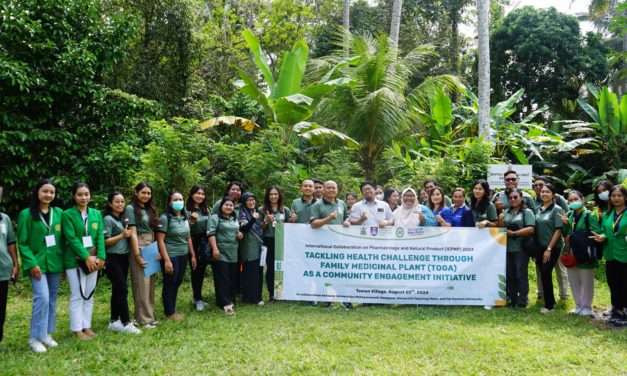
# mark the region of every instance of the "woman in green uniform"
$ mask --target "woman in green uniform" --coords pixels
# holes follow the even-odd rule
[[[594,294],[594,270],[598,265],[598,261],[594,260],[588,263],[578,262],[576,266],[567,268],[568,277],[576,307],[571,313],[578,315],[589,316],[593,315],[592,305]],[[575,232],[582,231],[592,231],[598,233],[602,232],[599,224],[597,216],[593,213],[586,210],[584,195],[577,191],[571,190],[567,196],[567,200],[570,211],[567,216],[560,216],[564,225],[564,237],[566,239]],[[564,253],[568,253],[571,246],[571,242],[567,242],[564,247]]]
[[[72,195],[75,205],[62,213],[62,229],[67,245],[64,260],[64,265],[71,292],[70,303],[70,328],[79,339],[86,340],[93,338],[96,334],[91,328],[91,323],[94,304],[93,296],[97,282],[98,270],[104,267],[106,257],[104,239],[104,226],[102,216],[98,210],[88,207],[90,200],[90,190],[86,183],[76,183],[72,190]]]
[[[106,253],[107,255],[105,272],[112,285],[110,322],[108,328],[110,330],[130,334],[140,334],[141,332],[130,320],[128,303],[127,299],[128,295],[127,283],[129,268],[129,255],[130,251],[128,239],[131,235],[131,230],[128,229],[128,220],[121,219],[125,209],[125,203],[124,196],[119,192],[113,192],[108,195],[107,206],[104,212],[104,232]]]
[[[47,350],[44,345],[56,348],[57,344],[50,334],[56,332],[56,306],[61,274],[64,270],[61,225],[63,209],[52,206],[56,196],[56,188],[49,179],[43,179],[34,186],[32,193],[29,207],[21,211],[18,217],[17,242],[22,262],[22,269],[25,277],[29,277],[33,290],[33,302],[29,345],[35,352],[43,352]]]
[[[185,212],[183,197],[179,192],[174,192],[169,195],[168,205],[160,219],[162,226],[157,228],[156,238],[161,258],[161,264],[163,272],[162,299],[166,317],[174,321],[179,321],[183,318],[181,314],[176,311],[176,301],[179,288],[183,280],[186,268],[188,252],[191,256],[191,263],[192,269],[196,269],[196,260],[191,238],[190,233],[190,228],[186,211]]]
[[[227,196],[231,198],[235,206],[235,211],[236,215],[238,214],[241,202],[240,199],[243,192],[243,186],[241,182],[235,181],[231,181],[223,193],[223,197],[227,197]],[[219,214],[219,207],[221,203],[221,199],[215,202],[212,208],[212,214]]]
[[[16,240],[11,221],[9,217],[4,213],[0,213],[0,343],[3,338],[3,328],[5,320],[8,295],[9,280],[15,281],[18,276],[18,264],[15,244]],[[0,185],[0,202],[2,198],[3,189]],[[0,353],[5,351],[0,349]],[[44,346],[43,351],[46,351]]]
[[[235,205],[232,198],[225,196],[221,201],[218,208],[220,214],[214,214],[210,216],[208,223],[207,235],[212,251],[214,261],[212,267],[217,305],[224,310],[225,314],[230,316],[235,314],[233,306],[235,302],[236,286],[235,284],[238,277],[238,240],[242,239],[243,235],[239,230],[239,225],[235,212]]]
[[[193,293],[193,303],[196,310],[201,312],[208,304],[202,300],[202,287],[208,262],[199,256],[199,249],[207,244],[207,239],[206,232],[209,215],[209,211],[207,206],[205,189],[201,186],[195,184],[190,190],[186,203],[186,207],[189,214],[189,222],[191,226],[191,233],[193,249],[196,256],[196,268],[191,270],[191,281]],[[190,255],[190,267],[191,265],[191,253]]]
[[[499,215],[498,226],[507,228],[507,237],[506,276],[506,290],[511,302],[510,305],[513,308],[525,308],[528,304],[528,294],[529,290],[528,273],[529,255],[523,250],[522,243],[523,238],[527,236],[534,236],[535,218],[533,212],[529,209],[523,207],[523,195],[521,190],[517,188],[513,188],[507,195],[509,206]]]
[[[618,326],[623,326],[627,325],[627,215],[625,215],[625,211],[627,204],[627,189],[621,185],[615,185],[610,192],[610,196],[611,210],[604,216],[602,224],[602,233],[594,233],[596,242],[605,243],[603,255],[606,260],[606,268],[607,282],[610,289],[612,308],[610,322]]]
[[[261,225],[261,218],[260,214],[257,210],[257,204],[255,196],[251,192],[246,192],[241,196],[242,206],[239,213],[239,219],[240,231],[243,235],[239,248],[241,252],[241,257],[243,266],[242,275],[242,297],[244,302],[254,304],[263,305],[262,294],[262,284],[263,268],[260,263],[261,248],[263,244],[262,238],[263,232]]]
[[[491,227],[496,227],[498,218],[496,208],[493,203],[490,202],[489,194],[490,190],[489,183],[485,180],[481,179],[476,181],[473,187],[473,193],[471,197],[471,205],[470,205],[475,223],[478,228]]]
[[[540,275],[542,282],[545,306],[539,312],[546,313],[553,311],[556,303],[553,288],[553,283],[552,272],[559,258],[563,246],[562,231],[563,223],[561,218],[564,214],[563,209],[556,204],[556,189],[551,183],[545,183],[540,192],[540,197],[542,201],[542,205],[538,206],[535,213],[536,219],[535,236],[538,244],[542,252],[536,259],[536,263],[540,270]]]
[[[129,256],[129,263],[134,304],[134,317],[137,324],[147,329],[153,329],[157,323],[154,317],[154,301],[156,274],[146,278],[144,271],[146,263],[141,254],[143,248],[154,242],[154,230],[159,224],[159,218],[152,200],[152,188],[147,182],[141,182],[134,189],[134,193],[130,204],[126,208],[124,215],[132,234],[129,240],[130,251]]]
[[[264,205],[259,210],[262,215],[263,243],[267,247],[266,264],[266,286],[268,290],[269,297],[269,301],[274,301],[274,295],[275,247],[275,235],[274,231],[277,224],[287,222],[291,215],[290,210],[283,205],[283,191],[275,185],[272,185],[267,188],[264,198]]]

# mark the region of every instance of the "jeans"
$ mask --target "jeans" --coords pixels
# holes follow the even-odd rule
[[[111,303],[111,312],[110,319],[112,322],[119,319],[124,325],[128,324],[130,320],[128,302],[128,282],[127,282],[129,271],[129,258],[128,254],[107,254],[105,273],[111,282],[112,286]]]
[[[90,329],[92,319],[94,304],[94,299],[93,294],[89,299],[85,300],[83,296],[88,297],[96,287],[98,276],[98,272],[93,272],[86,275],[78,268],[72,268],[66,270],[67,279],[70,287],[71,294],[69,306],[70,328],[72,332],[79,332],[85,329]],[[80,273],[80,284],[79,277],[77,271]]]
[[[34,339],[40,339],[44,338],[49,334],[55,332],[56,328],[56,308],[58,292],[61,278],[61,273],[52,273],[42,273],[40,281],[31,276],[30,279],[33,289],[33,301],[30,333],[30,337]]]
[[[528,269],[529,257],[523,250],[518,252],[508,252],[506,258],[506,289],[512,306],[526,306],[528,302],[529,283],[528,278]]]
[[[555,266],[559,258],[560,251],[556,249],[551,252],[550,259],[545,264],[543,261],[543,254],[540,254],[536,260],[536,265],[540,268],[542,284],[543,287],[545,308],[550,309],[554,309],[556,302],[553,287],[552,273]],[[542,247],[542,249],[546,249],[546,247]]]
[[[176,301],[179,288],[183,280],[187,263],[187,255],[179,256],[170,257],[170,260],[173,266],[173,274],[165,274],[165,262],[161,262],[163,272],[162,298],[165,316],[170,316],[176,313]]]

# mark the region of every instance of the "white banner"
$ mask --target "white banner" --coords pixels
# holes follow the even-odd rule
[[[423,227],[411,228],[392,227],[386,228],[352,226],[348,228],[336,225],[313,229],[308,224],[284,224],[276,227],[275,297],[280,300],[367,303],[444,305],[505,305],[506,234],[503,229],[496,229]]]
[[[490,164],[488,167],[488,173],[487,180],[491,189],[501,188],[505,188],[504,177],[504,173],[508,171],[515,171],[519,177],[518,188],[523,189],[532,189],[533,180],[532,167],[531,165],[524,165]]]

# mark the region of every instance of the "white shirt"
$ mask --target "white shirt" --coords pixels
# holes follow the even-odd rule
[[[382,220],[390,220],[394,218],[394,216],[390,208],[388,203],[376,199],[372,202],[369,202],[364,199],[352,205],[350,217],[351,220],[358,220],[364,212],[367,214],[367,220],[362,223],[361,226],[372,227],[379,227],[379,222]]]

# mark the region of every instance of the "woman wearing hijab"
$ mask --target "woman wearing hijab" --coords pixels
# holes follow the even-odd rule
[[[240,211],[238,216],[240,231],[243,235],[240,245],[242,264],[242,297],[244,302],[252,304],[264,305],[261,295],[262,291],[262,285],[263,267],[260,266],[260,250],[263,243],[262,239],[263,231],[261,227],[261,216],[256,207],[256,197],[250,192],[245,192],[241,197],[241,204]]]
[[[398,209],[394,213],[394,226],[401,227],[430,226],[436,226],[437,224],[435,217],[429,208],[423,205],[417,203],[417,197],[416,192],[411,188],[409,187],[401,192],[401,204]]]

